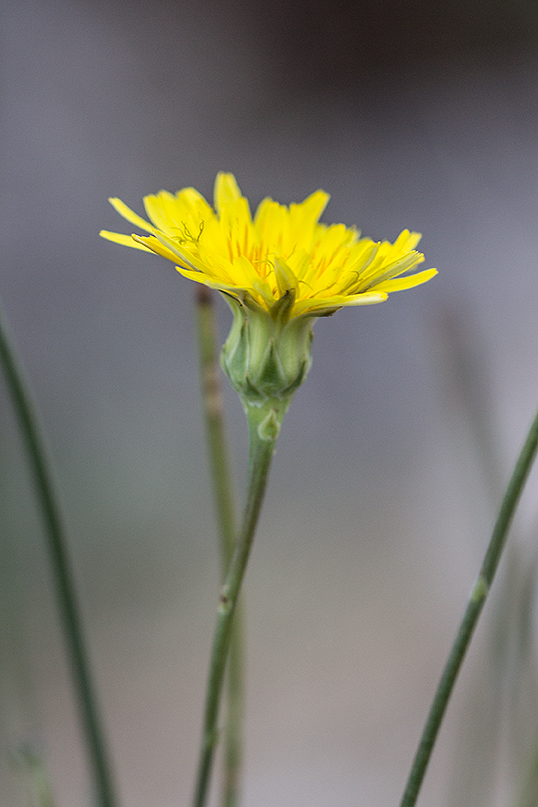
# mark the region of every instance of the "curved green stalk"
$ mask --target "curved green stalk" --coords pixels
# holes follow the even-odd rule
[[[535,456],[538,444],[538,412],[529,431],[504,496],[493,532],[476,582],[471,592],[470,598],[436,691],[403,795],[400,807],[414,807],[443,717],[462,663],[494,578],[506,541],[508,531],[517,505]]]
[[[270,427],[265,429],[255,427],[250,420],[250,455],[248,491],[242,525],[221,593],[217,613],[217,619],[212,648],[197,780],[193,807],[204,807],[208,798],[210,776],[217,738],[217,724],[219,704],[232,628],[234,615],[256,528],[268,478],[269,470],[275,447],[278,429],[272,428],[273,414],[269,413]]]
[[[222,575],[223,583],[236,541],[236,521],[229,460],[224,427],[224,415],[218,358],[215,317],[212,293],[206,286],[198,285],[196,291],[196,301],[200,358],[201,390],[217,519],[219,529]],[[243,696],[244,691],[243,672],[243,630],[241,608],[236,611],[228,655],[227,686],[227,719],[224,746],[224,778],[222,788],[222,807],[235,807],[239,802],[242,749]]]
[[[54,488],[48,456],[30,391],[9,336],[0,310],[0,360],[26,448],[41,510],[47,541],[46,545],[52,567],[55,592],[71,667],[85,738],[90,766],[100,807],[114,807],[117,803],[114,793],[111,769],[106,750],[106,746],[97,707],[87,654],[83,637],[81,619],[73,581],[60,509]]]

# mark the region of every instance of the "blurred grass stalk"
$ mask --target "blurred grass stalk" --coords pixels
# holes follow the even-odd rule
[[[538,444],[538,411],[526,439],[505,492],[485,557],[439,683],[411,769],[400,807],[413,807],[416,803],[441,723],[461,666],[496,573],[515,511],[535,457]],[[445,322],[445,334],[452,356],[453,382],[467,412],[477,448],[483,463],[484,476],[491,490],[495,489],[495,471],[498,466],[493,460],[495,452],[492,434],[480,412],[480,389],[476,378],[471,371],[473,362],[449,316]],[[527,783],[526,793],[536,778],[533,764]],[[525,801],[523,796],[520,807],[530,807],[531,802]]]
[[[198,328],[201,386],[201,393],[217,522],[219,531],[222,581],[223,583],[236,542],[236,516],[228,450],[224,422],[224,412],[218,356],[216,320],[212,293],[208,287],[199,284],[195,291]],[[240,783],[242,763],[242,735],[244,684],[243,618],[240,604],[235,615],[227,663],[227,719],[224,744],[224,765],[221,800],[222,807],[236,807],[240,799]]]
[[[49,457],[32,394],[8,331],[3,313],[0,308],[0,361],[28,457],[45,530],[46,546],[52,568],[54,589],[71,667],[71,672],[78,703],[90,769],[93,777],[96,794],[100,807],[118,807],[110,764],[93,684],[67,546],[64,524],[56,491]]]
[[[11,753],[11,763],[25,782],[28,796],[28,803],[35,807],[57,807],[52,790],[47,769],[39,750],[24,742]]]
[[[514,804],[518,807],[532,807],[538,803],[538,672],[533,637],[535,631],[533,608],[537,580],[538,558],[535,524],[530,540],[530,553],[522,543],[523,536],[514,533],[507,551],[504,573],[496,588],[495,600],[488,627],[485,650],[475,670],[465,701],[453,765],[455,774],[450,777],[449,803],[459,807],[486,807],[491,804],[495,789],[507,778],[519,795]],[[466,442],[460,449],[472,452],[485,487],[472,495],[486,494],[486,505],[495,506],[502,494],[502,464],[491,409],[492,398],[486,360],[479,348],[479,340],[462,312],[446,308],[436,320],[436,330],[442,353],[437,363],[443,370],[444,394],[456,416],[457,433]]]

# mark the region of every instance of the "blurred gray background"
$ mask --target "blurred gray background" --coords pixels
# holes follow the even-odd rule
[[[395,238],[405,226],[422,232],[426,263],[441,274],[424,287],[394,295],[383,305],[345,311],[317,323],[312,372],[292,405],[282,432],[248,577],[248,708],[244,807],[386,807],[397,804],[436,682],[491,530],[499,484],[504,485],[538,401],[538,10],[532,1],[384,2],[245,2],[5,0],[1,28],[1,298],[46,425],[69,528],[73,562],[124,807],[177,807],[189,804],[199,737],[205,679],[218,585],[216,540],[199,403],[192,286],[169,263],[98,239],[98,229],[130,229],[106,202],[112,194],[141,212],[143,194],[193,185],[210,199],[217,170],[233,171],[253,208],[267,195],[288,204],[321,187],[333,195],[323,220],[355,224],[372,239]],[[0,734],[0,805],[13,807],[32,805],[12,757],[21,743],[30,743],[44,756],[59,807],[89,806],[88,781],[38,515],[11,407],[3,383],[0,387]],[[498,726],[510,721],[516,707],[499,696],[499,665],[487,663],[507,600],[496,594],[468,659],[424,789],[423,805],[514,805],[513,743],[473,717],[500,703]],[[522,505],[511,567],[517,582],[533,564],[537,486],[534,474]],[[225,388],[230,438],[240,501],[245,479],[246,430],[239,401]],[[535,699],[524,707],[521,760],[529,760],[538,728]],[[494,437],[486,473],[475,445],[476,434],[492,426]],[[522,643],[532,670],[532,578],[522,618],[530,627]],[[231,317],[219,300],[221,338],[225,338]],[[506,565],[498,589],[511,601]],[[486,727],[477,740],[469,724]]]

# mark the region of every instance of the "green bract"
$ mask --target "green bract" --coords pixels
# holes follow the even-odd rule
[[[232,386],[239,395],[248,418],[263,430],[272,428],[273,419],[279,425],[290,404],[296,390],[305,379],[312,363],[311,348],[313,338],[312,325],[313,316],[306,315],[289,318],[295,301],[293,291],[287,291],[268,311],[260,306],[248,294],[239,299],[223,293],[234,315],[233,325],[221,352],[221,365]],[[272,416],[264,426],[260,426],[271,412]]]

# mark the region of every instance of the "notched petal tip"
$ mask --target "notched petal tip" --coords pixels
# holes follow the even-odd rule
[[[219,172],[215,180],[214,197],[215,209],[220,217],[224,209],[228,205],[238,200],[242,195],[234,175],[231,173]]]

